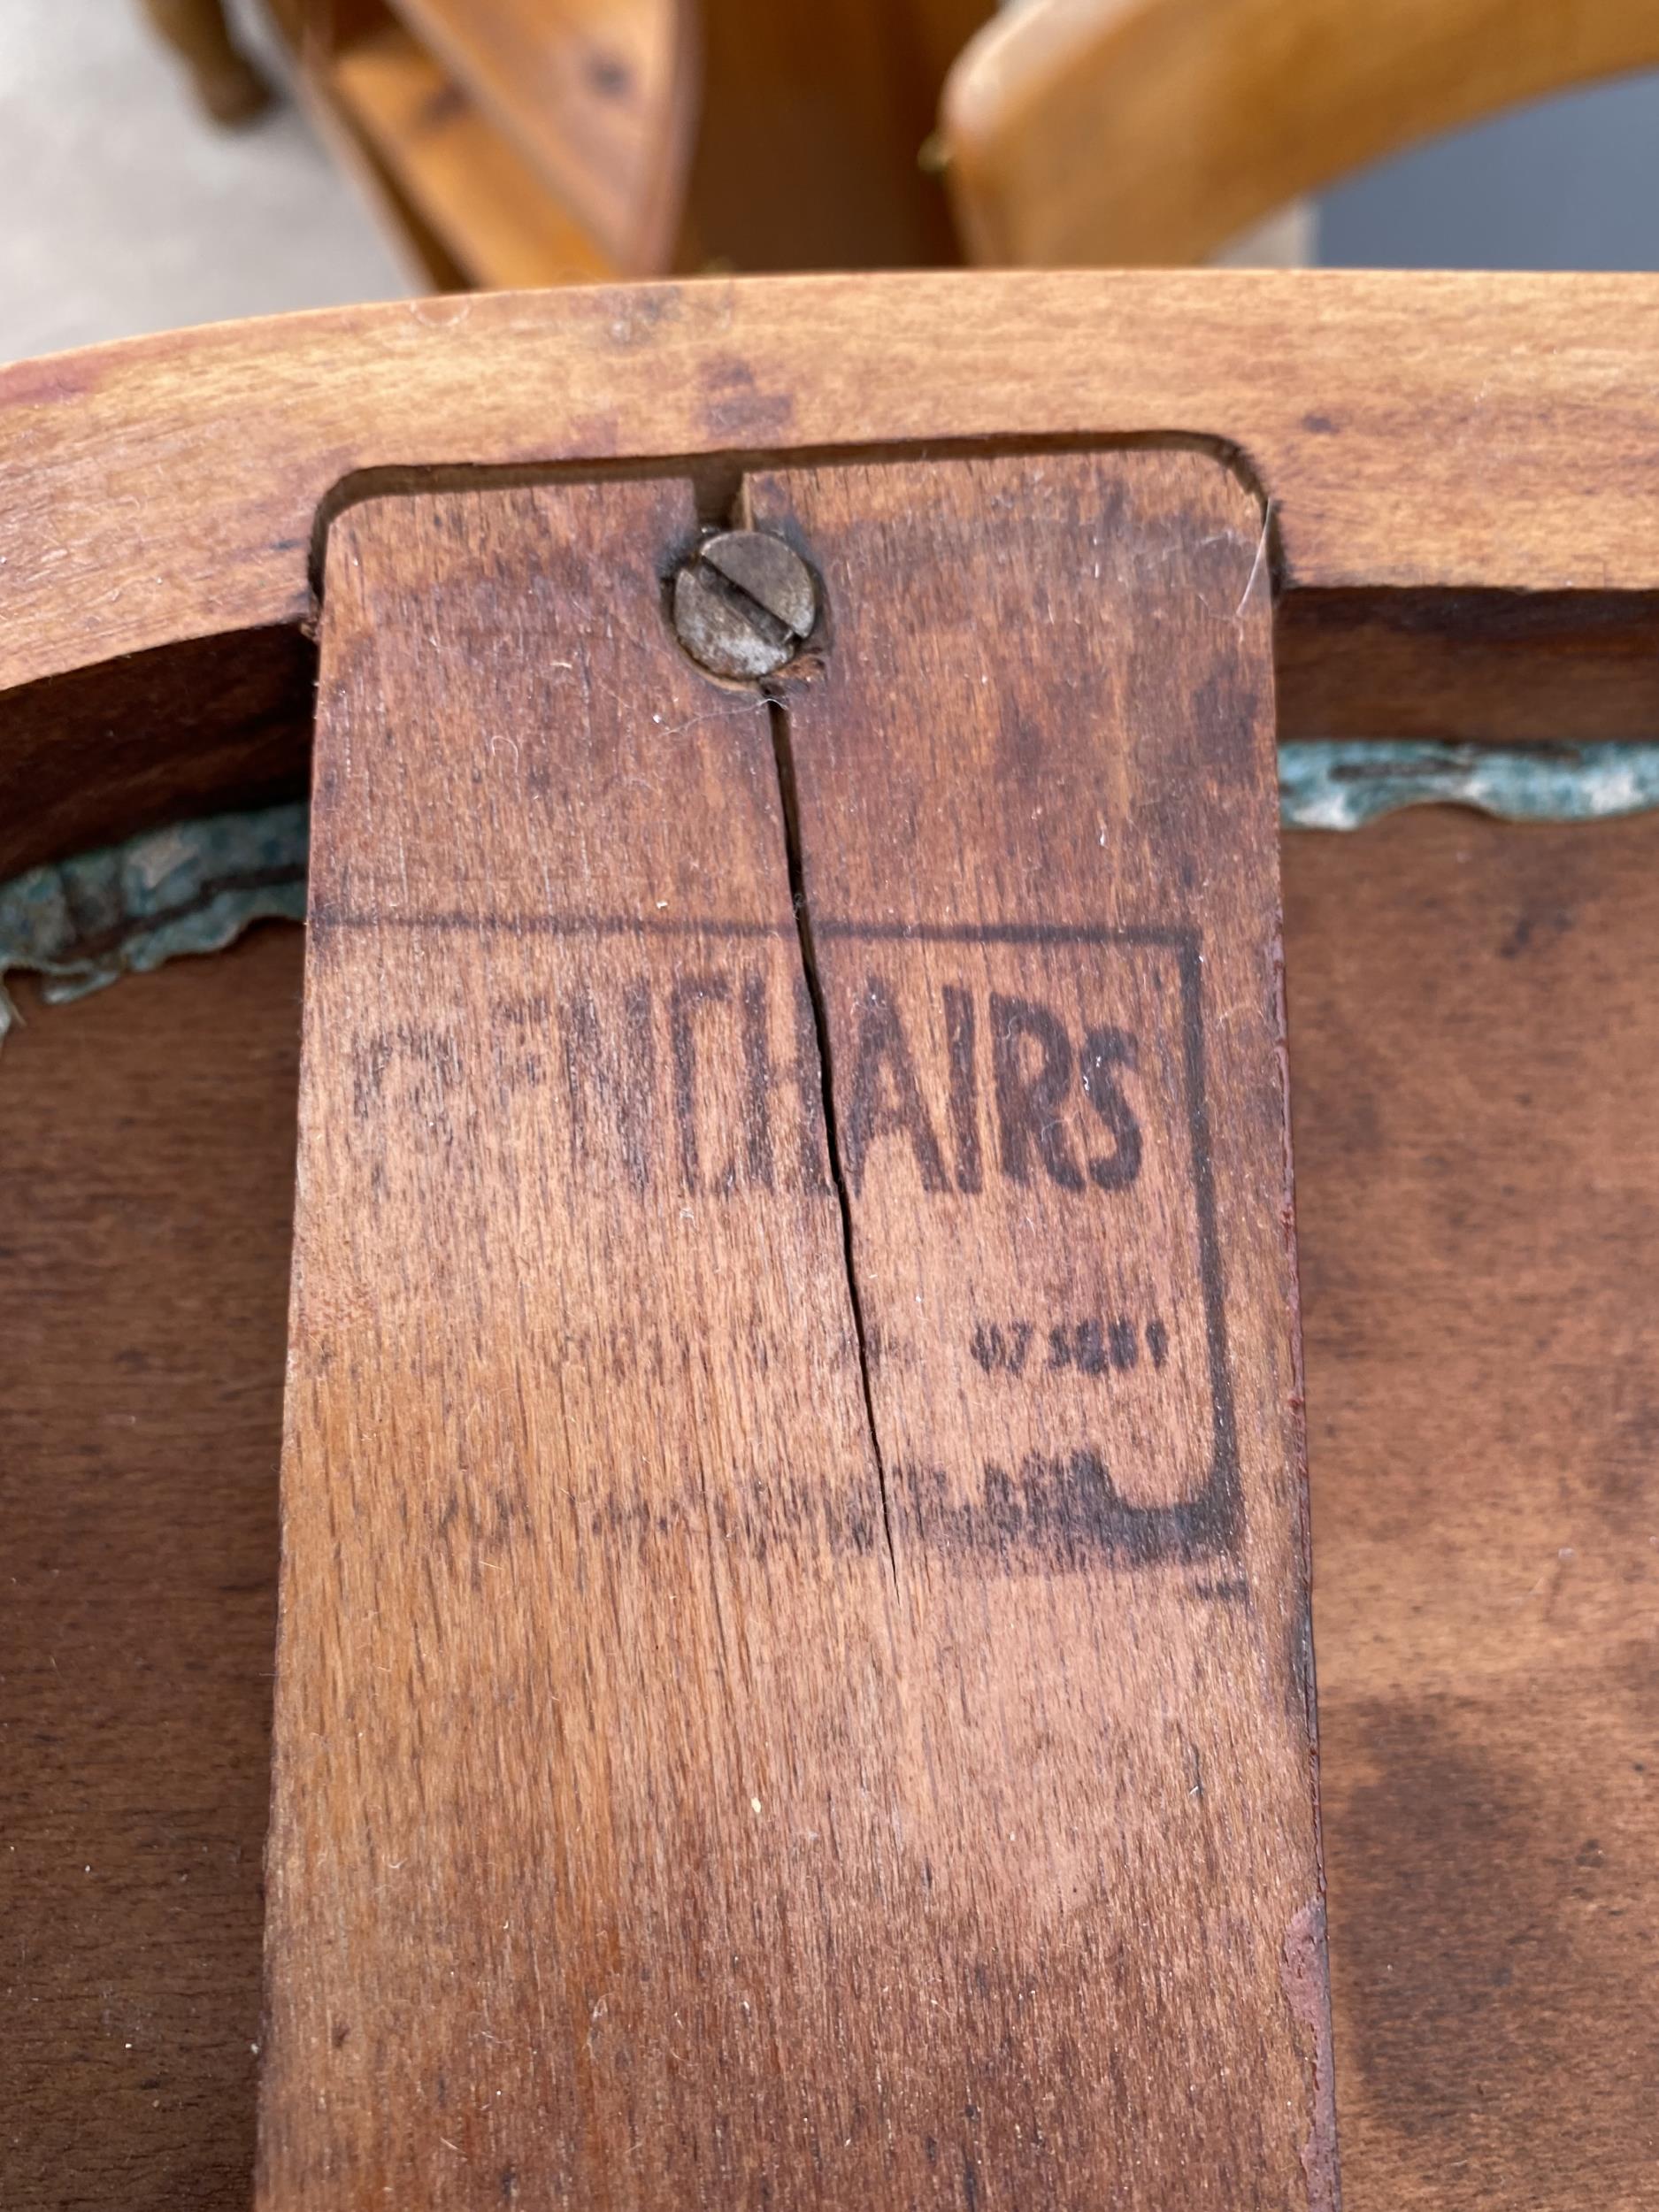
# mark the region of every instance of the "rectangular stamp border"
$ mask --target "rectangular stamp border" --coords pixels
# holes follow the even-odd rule
[[[1179,980],[1183,1062],[1212,1415],[1210,1469],[1201,1488],[1174,1504],[1137,1505],[1117,1492],[1097,1455],[1083,1453],[1034,1471],[1046,1485],[1067,1494],[1066,1529],[1072,1544],[1138,1565],[1237,1557],[1245,1520],[1214,1184],[1206,1074],[1202,932],[1184,926],[873,922],[853,918],[813,917],[813,936],[821,941],[1076,945],[1173,951]],[[330,933],[370,927],[514,936],[641,936],[797,941],[796,923],[695,917],[471,912],[463,910],[370,913],[314,898],[308,923],[320,954]],[[914,1493],[928,1479],[919,1470],[900,1471]]]
[[[1210,1472],[1199,1490],[1172,1504],[1139,1506],[1118,1493],[1097,1455],[1080,1454],[1038,1471],[1049,1488],[1067,1496],[1074,1509],[1065,1514],[1066,1533],[1074,1545],[1087,1531],[1090,1547],[1133,1563],[1187,1563],[1236,1555],[1243,1535],[1244,1514],[1210,1142],[1203,1017],[1202,933],[1194,927],[1151,925],[1100,926],[1049,924],[879,924],[833,919],[814,921],[814,936],[820,941],[1095,946],[1173,951],[1177,959],[1181,1009],[1182,1052],[1212,1414]],[[1086,1497],[1087,1511],[1074,1509]]]

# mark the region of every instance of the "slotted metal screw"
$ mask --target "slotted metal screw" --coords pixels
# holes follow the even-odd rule
[[[817,618],[817,591],[812,575],[801,557],[781,539],[768,532],[749,529],[724,532],[702,541],[674,577],[672,622],[684,649],[710,673],[731,679],[753,679],[771,674],[792,659],[812,630]]]

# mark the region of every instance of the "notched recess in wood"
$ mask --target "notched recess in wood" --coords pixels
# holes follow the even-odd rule
[[[92,662],[0,695],[0,751],[28,756],[29,806],[7,825],[2,872],[54,860],[180,818],[296,792],[304,783],[311,738],[310,687],[326,532],[334,517],[367,498],[460,488],[649,478],[677,472],[691,484],[700,526],[727,515],[746,468],[981,453],[1187,448],[1213,453],[1268,503],[1248,449],[1225,438],[1175,432],[1088,439],[984,439],[815,451],[753,449],[634,461],[380,466],[343,476],[315,509],[305,588],[280,625],[180,640],[138,655]],[[1488,742],[1648,740],[1659,728],[1659,664],[1650,651],[1655,594],[1640,590],[1479,591],[1305,583],[1298,579],[1275,510],[1267,546],[1274,589],[1276,682],[1279,739],[1352,737]],[[232,703],[244,665],[265,667],[278,652],[305,667],[305,697],[254,730]],[[187,722],[154,711],[157,689],[192,696]],[[204,662],[229,672],[223,689],[204,690],[196,675]],[[88,779],[81,762],[96,750],[97,776]]]
[[[1025,455],[1096,454],[1141,450],[1196,452],[1211,457],[1234,475],[1257,505],[1267,526],[1266,552],[1276,595],[1284,569],[1273,503],[1245,449],[1223,435],[1172,429],[1101,436],[995,436],[822,447],[743,448],[712,453],[507,465],[388,465],[352,472],[338,480],[318,504],[313,519],[308,570],[313,602],[322,603],[328,532],[335,519],[356,505],[387,497],[416,497],[449,491],[490,491],[548,485],[637,481],[677,477],[689,482],[700,526],[739,527],[746,480],[754,474],[781,469],[875,466],[887,462],[1012,457]]]

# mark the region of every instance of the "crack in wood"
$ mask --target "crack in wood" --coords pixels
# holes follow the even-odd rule
[[[778,777],[789,890],[804,980],[811,1009],[822,1089],[823,1119],[830,1170],[840,1216],[845,1274],[857,1350],[862,1400],[878,1478],[887,1557],[895,1591],[900,1585],[888,1474],[874,1409],[867,1329],[856,1267],[852,1209],[839,1135],[833,1081],[830,1029],[814,948],[811,914],[805,889],[792,739],[787,707],[780,699],[769,698],[772,735]]]

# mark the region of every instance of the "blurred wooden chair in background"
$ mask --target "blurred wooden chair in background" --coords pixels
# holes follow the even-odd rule
[[[419,281],[442,289],[525,286],[681,273],[933,265],[1184,265],[1220,258],[1297,258],[1309,234],[1276,219],[1347,172],[1429,136],[1567,87],[1659,63],[1659,6],[1652,0],[1384,0],[1359,19],[1341,0],[1031,0],[995,15],[984,0],[855,0],[790,10],[743,0],[270,0],[272,17],[294,54],[303,94],[330,142],[377,206]],[[252,112],[264,89],[226,33],[219,0],[146,0],[154,21],[190,58],[205,105],[227,120]]]
[[[294,58],[301,95],[340,159],[368,194],[419,282],[442,289],[539,285],[723,267],[764,270],[935,265],[956,259],[949,211],[938,176],[918,164],[949,65],[989,12],[987,0],[846,0],[784,9],[739,0],[271,0],[270,13]],[[187,11],[200,52],[217,53],[224,38],[200,23],[213,0],[198,0]]]
[[[220,123],[231,127],[253,119],[270,104],[271,90],[264,78],[231,35],[221,0],[144,0],[144,10],[154,29],[179,54],[190,73],[196,96],[209,115]]]
[[[941,134],[964,258],[987,265],[1187,265],[1217,258],[1240,235],[1287,204],[1409,145],[1570,87],[1659,64],[1659,7],[1651,0],[1380,0],[1360,12],[1340,0],[1029,0],[986,26],[947,76]]]

